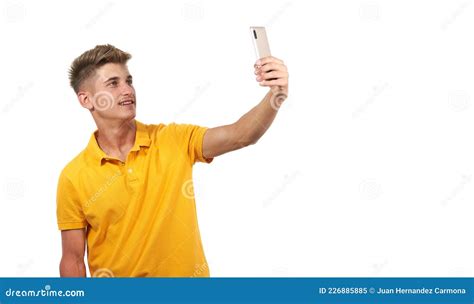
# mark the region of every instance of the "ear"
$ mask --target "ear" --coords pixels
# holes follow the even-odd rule
[[[83,107],[93,112],[94,108],[92,101],[92,96],[89,92],[81,91],[77,93],[77,95],[78,99],[82,107]]]

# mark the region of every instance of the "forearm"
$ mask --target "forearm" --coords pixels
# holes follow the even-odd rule
[[[278,93],[274,93],[270,90],[258,105],[253,108],[239,119],[235,124],[236,133],[239,138],[238,141],[244,145],[253,144],[259,140],[272,124],[277,114],[280,101],[274,98],[278,98]]]
[[[254,144],[263,136],[273,122],[281,105],[287,97],[288,91],[288,71],[282,60],[269,56],[258,60],[254,66],[255,70],[256,80],[262,86],[270,88],[269,92],[265,96],[262,101],[234,123],[227,125],[211,128],[206,131],[203,141],[203,154],[206,158],[210,158]]]
[[[63,277],[86,277],[86,269],[84,261],[84,259],[74,258],[68,257],[64,257],[61,259],[60,266],[60,276]]]

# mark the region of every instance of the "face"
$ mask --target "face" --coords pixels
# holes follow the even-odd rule
[[[85,81],[83,89],[77,94],[82,106],[90,110],[95,120],[129,120],[134,118],[136,113],[136,98],[131,76],[125,64],[108,63],[97,69],[95,75]]]

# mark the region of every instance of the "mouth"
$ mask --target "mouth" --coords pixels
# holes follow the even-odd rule
[[[121,106],[126,106],[135,104],[135,101],[131,99],[127,99],[129,100],[124,100],[118,103]]]

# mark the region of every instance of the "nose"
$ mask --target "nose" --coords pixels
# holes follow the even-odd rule
[[[135,95],[135,91],[133,87],[127,83],[125,83],[122,87],[121,94],[124,95],[131,95],[129,96]]]

